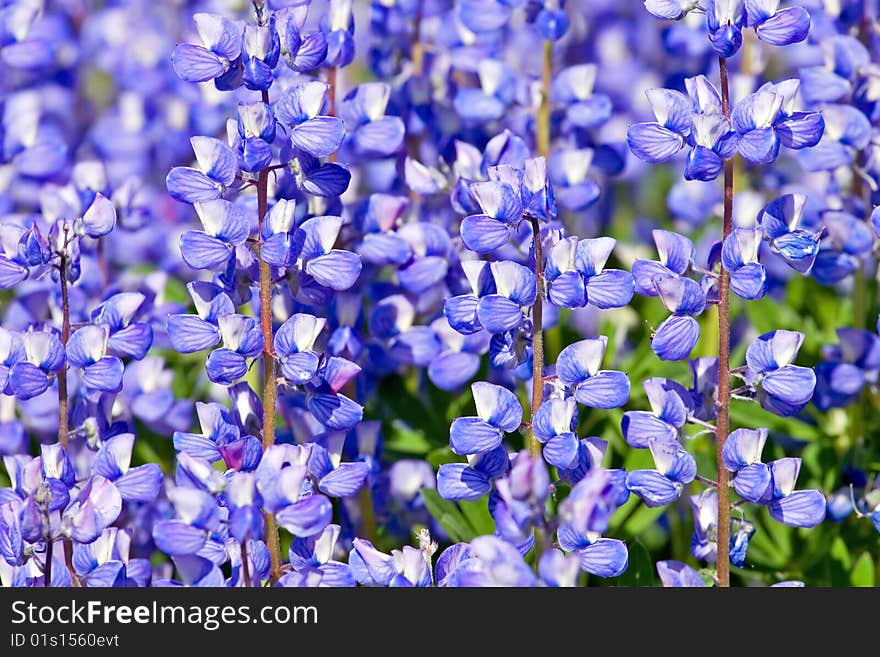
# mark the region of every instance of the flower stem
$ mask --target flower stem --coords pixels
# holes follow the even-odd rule
[[[370,483],[369,476],[359,493],[361,511],[362,531],[364,536],[374,544],[377,542],[378,538],[376,520],[371,487]]]
[[[543,368],[544,363],[543,318],[544,272],[540,227],[538,219],[533,217],[527,217],[532,227],[536,285],[536,299],[532,309],[532,341],[533,363],[530,419],[534,420],[535,413],[543,401]],[[541,83],[541,99],[536,118],[536,149],[539,156],[549,157],[550,145],[550,90],[552,71],[552,41],[546,40],[543,44],[543,60]],[[541,452],[541,446],[531,429],[528,444],[530,454],[537,458]]]
[[[419,0],[413,27],[413,39],[411,55],[413,69],[412,73],[414,77],[419,77],[423,75],[424,71],[424,45],[421,39],[421,25],[423,17],[424,0]]]
[[[59,418],[59,429],[58,440],[66,453],[69,441],[69,406],[67,384],[67,365],[66,361],[57,373]],[[62,304],[62,318],[61,341],[65,349],[70,335],[70,316],[67,271],[67,254],[62,254],[60,258],[59,278]]]
[[[541,82],[541,99],[537,114],[536,137],[536,149],[539,156],[548,157],[550,152],[550,93],[552,74],[552,42],[546,39],[543,43],[543,62]]]
[[[251,587],[252,583],[250,573],[249,559],[247,549],[247,540],[243,540],[240,545],[243,580],[243,587]]]
[[[532,310],[532,343],[533,361],[532,384],[530,417],[532,422],[538,409],[543,401],[543,363],[544,357],[542,315],[543,311],[544,277],[543,257],[539,222],[537,218],[528,217],[533,231],[533,242],[535,266],[536,290],[536,297]],[[541,446],[532,429],[529,436],[529,452],[534,457],[538,457],[541,452]]]
[[[44,581],[44,587],[51,587],[52,562],[53,558],[53,541],[49,538],[46,543],[45,558],[45,562],[43,571]]]
[[[58,435],[59,443],[66,452],[68,448],[69,438],[69,404],[67,384],[67,365],[66,361],[57,374],[59,417],[59,431]],[[67,275],[67,259],[66,252],[68,241],[66,236],[65,241],[65,252],[60,257],[59,281],[62,301],[62,318],[61,341],[65,349],[69,340],[71,329],[69,295]],[[73,586],[79,586],[80,584],[76,571],[73,565],[73,547],[70,538],[65,538],[63,543],[65,563],[71,575]],[[47,561],[47,567],[51,570],[51,565]]]
[[[730,376],[730,272],[726,270],[722,263],[719,284],[718,325],[718,369],[717,416],[715,429],[717,466],[718,513],[717,540],[717,579],[719,587],[730,587],[729,556],[730,526],[730,498],[728,473],[723,463],[722,451],[729,432]],[[724,167],[723,224],[723,239],[727,238],[732,231],[734,175],[734,162],[732,158],[725,161]],[[725,116],[730,118],[730,95],[726,57],[719,57],[722,101],[722,110]]]
[[[277,389],[273,348],[272,304],[272,274],[270,265],[260,257],[261,246],[258,242],[256,249],[259,266],[259,275],[260,325],[263,338],[263,369],[264,373],[263,396],[263,425],[262,444],[264,452],[275,443],[275,424]],[[272,513],[264,512],[264,517],[266,528],[266,540],[271,562],[271,579],[274,583],[281,575],[281,557],[277,523]],[[259,173],[257,184],[258,239],[261,239],[264,218],[268,210],[268,168]],[[269,95],[267,91],[262,91],[262,102],[269,104]]]

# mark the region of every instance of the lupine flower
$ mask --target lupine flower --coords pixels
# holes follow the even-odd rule
[[[458,89],[453,102],[457,112],[463,119],[478,122],[483,122],[500,119],[503,115],[507,107],[513,99],[515,91],[513,71],[503,61],[487,59],[479,62],[477,70],[479,84],[478,88],[463,87]]]
[[[95,474],[86,483],[64,511],[61,518],[61,533],[80,543],[90,543],[96,539],[117,519],[122,508],[122,498],[118,489],[108,479]]]
[[[817,490],[809,490],[795,491],[794,487],[800,468],[801,462],[800,458],[782,458],[769,464],[772,476],[769,492],[771,496],[768,506],[770,514],[776,520],[784,524],[797,527],[812,527],[820,523],[825,517],[826,500],[823,494]]]
[[[156,463],[149,463],[134,467],[130,467],[135,438],[134,434],[118,434],[104,443],[96,454],[92,467],[92,475],[99,475],[113,483],[124,501],[151,502],[158,496],[162,478],[162,471]]]
[[[773,252],[778,254],[792,267],[799,272],[805,274],[810,271],[819,251],[819,236],[800,227],[806,196],[799,194],[790,194],[779,197],[765,206],[758,219]]]
[[[648,445],[654,459],[656,470],[633,470],[627,476],[626,484],[628,489],[640,497],[646,505],[650,507],[666,505],[678,499],[685,485],[693,481],[698,469],[694,459],[679,443],[663,439],[649,438]]]
[[[283,377],[293,385],[305,384],[316,374],[320,360],[320,353],[314,350],[315,342],[326,324],[326,320],[309,315],[300,313],[292,316],[281,325],[274,335],[274,347],[275,353],[281,363]]]
[[[431,328],[441,341],[441,350],[431,361],[428,367],[428,377],[434,385],[443,390],[453,390],[462,386],[477,374],[481,363],[480,355],[485,352],[488,346],[488,335],[484,332],[464,336],[450,326],[446,317],[432,321]]]
[[[280,53],[280,39],[275,26],[275,18],[273,13],[266,24],[245,24],[241,46],[241,52],[243,68],[242,81],[248,89],[263,91],[268,90],[273,81],[272,69],[276,66]]]
[[[490,491],[493,480],[503,475],[510,467],[509,458],[506,451],[503,447],[498,447],[493,450],[473,455],[468,457],[468,463],[447,463],[440,466],[437,473],[437,490],[444,498],[452,500],[466,500],[473,501],[479,499]]]
[[[272,108],[265,102],[253,102],[251,103],[239,103],[238,107],[237,134],[238,138],[234,140],[234,147],[239,155],[239,163],[242,170],[253,173],[258,172],[268,167],[272,159],[272,150],[271,146],[275,139],[276,131],[276,120]]]
[[[706,583],[697,571],[690,566],[682,562],[670,560],[665,561],[658,561],[656,565],[659,577],[664,587],[705,587]]]
[[[260,460],[262,447],[259,440],[252,436],[241,436],[239,427],[234,420],[229,410],[220,404],[196,402],[196,410],[202,434],[196,434],[180,431],[175,432],[172,439],[175,449],[211,463],[222,459],[229,468],[248,471],[255,469]]]
[[[668,231],[660,230],[654,230],[652,234],[661,260],[653,261],[638,259],[633,262],[632,272],[635,283],[635,293],[646,296],[659,296],[659,292],[654,283],[655,277],[685,275],[693,265],[695,256],[695,250],[692,242],[682,235]]]
[[[713,48],[720,57],[730,57],[738,51],[742,43],[742,36],[741,31],[746,21],[746,12],[743,0],[706,0],[706,11],[709,36]]]
[[[621,482],[615,472],[599,467],[589,469],[586,474],[572,489],[569,495],[560,505],[560,519],[566,532],[573,532],[578,542],[582,541],[586,534],[602,534],[607,528],[611,516],[618,506],[627,500],[629,494],[623,485],[625,496],[620,494]]]
[[[489,498],[489,511],[496,524],[496,534],[516,546],[532,541],[533,537],[531,530],[543,515],[546,502],[550,492],[550,480],[546,465],[542,459],[532,457],[527,450],[522,450],[513,457],[510,471],[495,481],[495,487]]]
[[[275,108],[278,119],[289,128],[289,137],[292,146],[315,157],[324,157],[337,151],[344,137],[345,127],[341,119],[321,114],[325,101],[328,85],[318,82],[308,82],[288,88],[278,101]]]
[[[657,378],[649,378],[642,383],[652,411],[626,411],[623,415],[621,426],[625,440],[631,446],[637,448],[648,448],[651,438],[672,441],[680,439],[680,431],[687,421],[689,414],[695,411],[692,395],[679,384],[669,379]]]
[[[552,398],[545,401],[536,412],[532,424],[532,428],[535,436],[544,446],[543,452],[545,460],[552,465],[564,469],[570,468],[578,454],[580,443],[574,432],[577,420],[577,405],[574,398],[563,399],[557,398]]]
[[[302,245],[296,258],[302,269],[306,273],[320,285],[339,291],[347,290],[353,285],[361,271],[362,265],[358,255],[349,251],[333,248],[342,227],[342,218],[337,216],[319,216],[307,220],[299,226],[295,240]]]
[[[234,182],[238,171],[237,159],[232,149],[218,139],[196,135],[190,140],[199,168],[185,167],[175,167],[168,174],[166,181],[168,191],[174,198],[187,203],[219,199]]]
[[[260,510],[262,501],[257,488],[255,477],[253,472],[239,472],[232,473],[224,495],[229,507],[229,534],[238,541],[243,542],[263,535],[263,518]]]
[[[621,307],[629,303],[632,297],[634,286],[632,275],[622,270],[603,269],[617,241],[610,238],[602,238],[582,240],[573,237],[560,240],[550,249],[545,267],[545,276],[548,287],[548,298],[552,303],[564,307],[582,307],[589,303],[603,309]]]
[[[822,410],[849,405],[856,399],[866,385],[876,383],[880,366],[880,338],[876,333],[850,328],[839,328],[837,332],[839,344],[826,346],[823,350],[824,359],[815,368],[817,383],[813,401]]]
[[[178,518],[158,521],[154,526],[152,534],[156,545],[161,551],[173,557],[187,557],[198,554],[205,547],[209,537],[213,539],[220,528],[221,515],[213,497],[205,491],[195,488],[179,486],[167,492],[168,497],[175,509]]]
[[[694,522],[694,530],[691,541],[691,554],[698,560],[714,563],[717,559],[718,493],[713,489],[706,489],[701,493],[691,496],[690,500]]]
[[[65,359],[65,350],[59,338],[54,332],[42,331],[35,331],[22,334],[21,339],[22,348],[18,355],[19,359],[14,363],[9,371],[8,385],[13,394],[21,400],[26,400],[40,395],[47,390],[50,384],[50,377],[66,366]]]
[[[196,202],[195,208],[206,231],[189,231],[181,237],[181,252],[187,264],[196,269],[214,269],[225,266],[234,253],[234,249],[246,240],[249,231],[241,210],[229,202],[221,201]]]
[[[109,332],[107,347],[111,354],[118,357],[129,357],[140,360],[145,357],[153,341],[153,331],[149,323],[134,320],[147,306],[145,294],[137,292],[125,292],[115,294],[105,301],[92,312],[91,319],[96,324],[106,326]]]
[[[799,84],[797,78],[778,82],[768,82],[735,105],[731,114],[733,127],[739,135],[737,150],[742,157],[752,163],[772,163],[778,155],[780,146],[798,150],[815,146],[822,137],[825,125],[822,115],[814,112],[794,112],[793,105]]]
[[[612,370],[600,370],[608,339],[601,335],[599,338],[583,340],[570,345],[561,351],[556,364],[556,373],[561,383],[574,388],[573,394],[578,403],[595,408],[614,408],[625,404],[629,397],[630,383],[625,373]]]
[[[490,333],[497,334],[512,330],[520,326],[524,318],[524,310],[534,303],[536,295],[536,282],[534,274],[527,268],[510,261],[493,262],[489,266],[494,282],[494,292],[483,295],[478,302],[476,314],[481,326]]]
[[[848,212],[838,211],[830,211],[823,214],[823,219],[827,232],[827,237],[821,245],[811,274],[820,282],[827,285],[839,282],[858,270],[864,257],[870,253],[873,246],[873,236],[867,224]]]
[[[168,316],[168,335],[174,349],[181,353],[192,353],[206,349],[218,343],[221,338],[218,325],[220,318],[234,313],[234,305],[228,295],[215,285],[203,282],[188,283],[187,288],[199,314],[177,314]]]
[[[625,544],[620,540],[600,537],[596,534],[589,533],[584,535],[577,534],[567,526],[563,526],[557,533],[557,539],[561,548],[565,551],[574,553],[579,559],[581,570],[602,577],[615,577],[623,573],[628,565],[628,552]]]
[[[825,126],[821,139],[810,148],[803,150],[799,155],[800,163],[809,171],[833,171],[841,167],[850,166],[855,162],[858,153],[868,147],[871,140],[872,126],[868,118],[858,109],[849,105],[827,104],[822,106],[821,112]]]
[[[870,63],[870,55],[864,45],[856,38],[847,34],[831,34],[822,39],[820,45],[824,56],[821,65],[801,68],[800,74],[803,96],[809,103],[831,103],[842,100],[852,94],[857,79],[861,73]]]
[[[612,102],[607,95],[599,93],[593,93],[597,75],[597,67],[592,64],[578,64],[564,69],[553,77],[551,89],[551,98],[556,105],[565,108],[566,119],[575,126],[582,128],[594,128],[602,125],[610,119],[612,112]]]
[[[90,392],[117,392],[121,388],[124,367],[122,361],[117,357],[108,355],[109,329],[106,325],[89,325],[75,331],[71,336],[66,349],[68,362],[73,366],[83,370],[82,381],[86,390]]]
[[[390,155],[398,150],[403,142],[405,127],[399,116],[385,116],[391,90],[390,86],[384,83],[368,82],[359,85],[343,99],[339,107],[339,114],[345,123],[353,150],[359,155],[366,157],[381,157]]]
[[[461,454],[477,454],[491,451],[500,446],[505,433],[517,431],[522,421],[522,408],[513,393],[503,387],[483,382],[475,382],[471,387],[476,406],[477,417],[456,418],[450,428],[450,444],[454,452]]]
[[[540,559],[538,573],[543,582],[548,586],[555,587],[576,587],[580,569],[579,559],[573,555],[566,555],[560,550],[553,549],[543,553]]]
[[[340,392],[361,370],[360,366],[346,359],[334,356],[327,359],[309,385],[308,408],[316,420],[332,431],[342,431],[350,429],[359,423],[363,417],[363,407]]]
[[[193,16],[202,45],[190,44],[181,44],[176,47],[172,57],[172,64],[177,75],[189,82],[201,82],[213,80],[218,89],[235,89],[241,82],[241,49],[242,41],[240,28],[233,22],[214,14],[200,13]]]
[[[469,190],[480,210],[480,214],[471,214],[463,219],[460,230],[462,239],[467,247],[478,253],[488,253],[506,244],[509,240],[512,227],[522,219],[523,207],[519,192],[506,182],[492,180],[470,184]]]
[[[552,183],[555,197],[563,208],[576,212],[584,210],[593,205],[599,198],[601,192],[599,186],[590,178],[590,169],[594,155],[593,151],[589,149],[555,151],[549,162],[548,169],[549,178]]]
[[[664,89],[651,89],[646,92],[650,106],[656,118],[655,122],[634,124],[628,129],[627,141],[631,150],[641,159],[650,162],[662,162],[671,158],[684,147],[692,129],[692,101],[680,92]]]
[[[761,336],[750,345],[746,352],[747,372],[747,380],[750,384],[759,388],[758,399],[765,408],[780,415],[793,415],[809,402],[816,384],[816,376],[812,369],[798,366],[792,364],[805,336],[800,332],[777,330]]]
[[[806,10],[801,7],[791,7],[780,10],[778,0],[708,0],[705,7],[710,38],[714,50],[720,57],[731,57],[738,51],[742,43],[741,30],[745,27],[754,28],[758,38],[768,44],[780,46],[801,42],[807,37],[810,27],[810,17]],[[651,12],[666,18],[677,18],[683,15],[673,16],[676,3],[663,1],[651,4],[656,8]],[[682,8],[682,12],[692,9],[695,4],[688,3]]]
[[[181,581],[159,578],[153,581],[153,587],[220,587],[225,584],[223,574],[218,566],[209,559],[199,556],[182,554],[170,557],[181,578]]]
[[[223,315],[218,320],[219,335],[224,347],[212,351],[206,362],[206,371],[209,379],[216,383],[229,386],[247,373],[248,366],[246,362],[246,358],[253,358],[261,353],[263,346],[263,337],[259,327],[253,318],[237,314]]]
[[[343,434],[336,434],[328,437],[326,447],[317,441],[312,445],[308,465],[309,473],[317,483],[318,490],[331,497],[347,497],[353,495],[359,491],[365,483],[370,468],[368,463],[362,461],[341,463],[342,449],[345,438]]]
[[[725,240],[722,249],[722,262],[725,269],[730,272],[730,287],[739,296],[745,299],[754,300],[762,298],[766,292],[767,284],[765,271],[759,260],[758,254],[763,235],[759,228],[735,228]]]
[[[352,6],[352,0],[330,0],[329,7],[329,12],[322,24],[327,44],[327,66],[344,67],[351,63],[354,56],[354,24]]]
[[[73,547],[73,564],[80,582],[89,587],[149,586],[152,575],[152,567],[147,559],[130,558],[131,534],[115,527],[109,527],[93,542],[88,544],[76,543]]]
[[[664,305],[672,314],[658,326],[651,340],[651,349],[661,360],[682,360],[687,358],[695,346],[700,334],[699,324],[693,316],[702,313],[706,304],[706,295],[700,285],[691,279],[675,276],[655,276],[653,280],[657,293]]]
[[[280,40],[281,54],[288,66],[296,72],[303,73],[310,72],[322,64],[328,53],[328,47],[326,39],[322,31],[303,32],[309,9],[308,5],[301,5],[274,13]]]
[[[297,537],[292,541],[289,552],[289,558],[294,574],[283,576],[278,585],[285,585],[290,578],[297,581],[316,572],[320,577],[318,586],[348,587],[356,585],[355,579],[349,564],[334,559],[341,530],[340,525],[330,524],[320,534],[307,537]]]
[[[491,587],[495,586],[514,587],[535,586],[539,583],[533,571],[525,562],[515,547],[495,536],[479,536],[469,544],[458,544],[447,549],[437,561],[437,580],[446,586],[467,587]]]

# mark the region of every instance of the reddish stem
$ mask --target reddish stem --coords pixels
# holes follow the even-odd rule
[[[258,258],[260,278],[259,285],[260,315],[260,325],[263,338],[263,424],[262,443],[264,452],[275,443],[275,424],[277,388],[273,347],[272,298],[272,274],[270,265],[260,257],[263,222],[268,210],[268,184],[269,170],[265,169],[260,172],[257,183],[258,241],[255,250]],[[273,514],[264,511],[267,543],[270,552],[271,568],[271,580],[275,583],[281,576],[281,555],[277,524]],[[269,91],[262,91],[262,102],[269,104]]]
[[[716,443],[718,499],[717,542],[717,581],[719,587],[730,587],[729,547],[730,535],[730,505],[729,474],[723,463],[722,451],[729,432],[730,376],[730,272],[726,270],[722,263],[719,284],[718,323],[719,328],[718,349],[718,371],[717,416],[715,430]],[[732,158],[725,161],[724,167],[723,226],[723,240],[732,233],[734,174],[734,163]],[[719,61],[723,114],[730,119],[729,83],[726,58],[720,56]]]
[[[536,297],[532,310],[532,342],[533,362],[531,404],[530,415],[532,423],[536,413],[543,401],[543,373],[544,357],[542,315],[543,309],[544,281],[544,271],[539,219],[529,217],[533,233],[533,244],[535,261]],[[541,445],[531,429],[528,443],[530,454],[536,458],[540,457]]]

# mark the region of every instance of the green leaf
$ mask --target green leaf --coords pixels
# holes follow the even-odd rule
[[[829,551],[829,558],[826,562],[827,571],[831,586],[847,586],[851,583],[852,567],[852,559],[847,545],[842,537],[836,536]]]
[[[419,455],[427,454],[433,447],[432,443],[427,439],[423,431],[411,428],[399,422],[393,422],[390,434],[385,442],[385,446],[392,451],[408,454]]]
[[[851,569],[852,562],[848,547],[843,539],[839,536],[834,539],[829,554],[832,560],[837,562],[841,565],[843,569],[847,571]]]
[[[495,523],[488,509],[488,498],[484,497],[477,501],[460,501],[458,504],[463,514],[477,535],[486,535],[493,534],[495,529]]]
[[[636,540],[628,545],[629,560],[627,569],[618,579],[618,586],[635,587],[654,587],[658,585],[655,575],[655,567],[654,562],[648,550],[640,541]]]
[[[873,587],[875,580],[875,569],[873,560],[870,553],[866,551],[859,556],[854,565],[850,577],[850,582],[853,587]]]
[[[449,446],[446,446],[435,449],[427,454],[426,459],[431,466],[436,469],[442,464],[460,462],[463,460],[458,455],[454,454]]]
[[[435,489],[426,487],[421,490],[422,497],[430,514],[447,533],[453,542],[471,541],[477,534],[455,503],[441,497]]]

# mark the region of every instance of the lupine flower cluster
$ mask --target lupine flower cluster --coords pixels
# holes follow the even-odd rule
[[[880,525],[876,412],[880,402],[880,307],[875,303],[880,233],[879,15],[871,0],[653,0],[631,4],[605,0],[268,0],[172,3],[11,0],[0,7],[0,481],[0,582],[4,586],[289,587],[876,585],[874,558]]]

